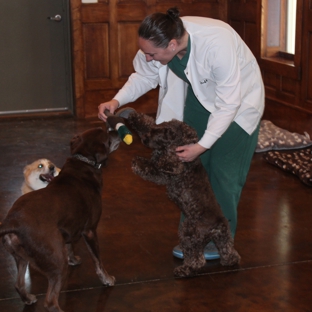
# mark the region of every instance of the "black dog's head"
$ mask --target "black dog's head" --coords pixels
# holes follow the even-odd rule
[[[139,136],[141,140],[144,145],[149,146],[148,144],[150,135],[150,132],[153,127],[156,126],[154,118],[151,117],[142,113],[138,113],[134,111],[129,114],[128,119],[128,121],[127,119],[129,125]]]
[[[112,152],[117,149],[121,140],[118,135],[117,131],[111,131],[109,132],[100,127],[96,127],[98,128],[93,128],[73,137],[70,143],[71,153],[72,155],[79,154],[98,164],[105,164],[108,157],[108,154]]]
[[[154,161],[157,162],[156,166],[161,171],[172,174],[179,174],[185,170],[185,164],[181,162],[176,154],[176,148],[180,146],[197,143],[198,141],[197,131],[185,123],[174,119],[157,125],[153,118],[142,113],[132,112],[129,116],[128,121],[129,125],[136,131],[141,139],[143,144],[155,151],[154,156]]]
[[[185,123],[174,119],[170,121],[161,123],[162,124],[156,124],[154,119],[151,117],[142,113],[132,112],[128,118],[128,122],[131,128],[133,128],[138,134],[141,139],[143,144],[153,149],[166,148],[169,146],[181,146],[198,142],[198,137],[196,131],[191,127]]]

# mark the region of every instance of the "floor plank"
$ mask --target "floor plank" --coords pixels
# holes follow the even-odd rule
[[[82,241],[75,246],[75,252],[82,257],[83,263],[79,266],[69,269],[68,277],[60,297],[60,305],[66,312],[125,311],[271,311],[312,311],[311,285],[312,281],[312,189],[302,183],[295,177],[265,162],[260,154],[255,154],[239,206],[238,215],[238,228],[234,243],[242,258],[239,267],[228,268],[222,267],[218,260],[208,262],[197,277],[186,279],[174,279],[172,270],[182,262],[172,256],[172,248],[178,243],[177,232],[179,220],[179,211],[167,197],[165,188],[142,180],[131,172],[131,160],[135,155],[148,156],[149,152],[134,134],[134,142],[129,146],[122,143],[118,150],[112,153],[104,172],[103,211],[98,230],[103,261],[108,272],[116,277],[117,282],[114,287],[102,287],[96,275],[90,256]],[[71,118],[3,121],[0,125],[1,162],[0,167],[0,220],[2,220],[13,203],[21,194],[24,166],[41,157],[49,158],[60,167],[69,155],[69,141],[76,133],[101,124],[98,120],[77,121]],[[31,269],[27,273],[27,285],[38,298],[38,303],[25,307],[14,288],[16,270],[14,261],[0,243],[0,311],[11,312],[45,311],[42,304],[48,283],[43,276]]]

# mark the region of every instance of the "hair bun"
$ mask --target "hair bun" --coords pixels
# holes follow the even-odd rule
[[[174,20],[175,20],[179,17],[180,13],[179,9],[176,7],[174,7],[167,10],[167,15]]]

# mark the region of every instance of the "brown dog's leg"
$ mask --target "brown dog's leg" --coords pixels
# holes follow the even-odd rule
[[[25,260],[15,255],[14,256],[17,265],[18,271],[17,281],[15,285],[15,288],[19,294],[22,300],[26,305],[30,305],[36,302],[37,300],[36,296],[27,292],[25,286],[25,275],[28,264],[29,263]]]
[[[67,265],[68,264],[64,265],[63,270],[60,267],[60,270],[55,270],[55,272],[46,275],[48,278],[48,288],[46,296],[44,305],[46,309],[50,312],[63,312],[60,307],[58,301],[63,282],[63,278],[66,274],[67,270],[66,271]]]
[[[58,300],[59,296],[64,280],[67,275],[68,266],[67,261],[67,251],[65,245],[59,240],[55,239],[55,240],[51,242],[50,248],[51,252],[53,249],[53,256],[46,257],[39,262],[37,261],[36,265],[47,278],[48,280],[48,287],[47,291],[44,305],[46,309],[50,312],[63,312],[59,305]]]
[[[81,264],[81,258],[79,256],[75,256],[73,251],[72,246],[71,244],[66,244],[67,253],[68,263],[69,265],[74,266]]]
[[[3,242],[6,249],[11,253],[15,260],[17,267],[17,279],[15,287],[22,300],[26,305],[31,305],[37,301],[36,295],[30,294],[26,291],[25,282],[25,274],[27,269],[28,263],[26,259],[26,255],[23,249],[20,245],[20,241],[18,237],[14,234],[8,234],[3,237]]]
[[[115,278],[114,277],[109,275],[104,268],[101,260],[100,257],[98,242],[97,235],[95,231],[90,230],[88,231],[83,232],[83,236],[87,246],[89,250],[95,264],[96,270],[96,272],[100,279],[103,284],[109,286],[113,286],[115,282]]]

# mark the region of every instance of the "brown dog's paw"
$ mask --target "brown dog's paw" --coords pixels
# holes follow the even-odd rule
[[[116,280],[114,276],[108,276],[103,284],[106,286],[114,286]]]
[[[31,305],[37,302],[37,299],[35,295],[31,294],[27,294],[27,297],[24,299],[23,300],[24,304],[29,305]]]
[[[82,262],[81,258],[78,256],[71,256],[73,257],[68,257],[68,265],[73,266],[75,266],[81,264]]]

